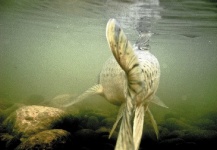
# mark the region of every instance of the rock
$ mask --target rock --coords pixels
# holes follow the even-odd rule
[[[67,115],[63,115],[59,120],[55,121],[55,123],[53,123],[52,128],[55,129],[62,129],[67,131],[71,133],[76,131],[80,129],[81,129],[80,126],[80,120],[76,117],[71,114],[65,114]]]
[[[197,143],[191,142],[187,142],[183,139],[179,138],[172,138],[170,139],[166,139],[160,142],[157,146],[162,149],[162,148],[169,149],[195,149],[199,148],[199,149],[202,147],[197,147],[199,146],[195,144]]]
[[[159,139],[162,139],[166,138],[169,134],[170,133],[168,129],[164,127],[160,126],[158,126],[159,132]]]
[[[166,128],[171,131],[178,130],[189,129],[193,127],[189,125],[183,121],[175,118],[168,118],[170,119],[166,119],[165,122],[163,122],[161,126],[165,127]]]
[[[102,127],[98,129],[97,128],[96,133],[99,135],[101,143],[106,143],[110,144],[113,143],[114,140],[112,139],[110,139],[114,137],[112,136],[109,140],[109,137],[110,129],[104,128],[106,127]]]
[[[204,118],[198,120],[196,120],[198,121],[193,124],[200,128],[204,130],[217,130],[216,124],[213,120]]]
[[[164,138],[170,139],[169,138],[171,139],[174,138],[182,138],[185,134],[186,131],[184,130],[176,130],[169,132]]]
[[[179,138],[173,138],[169,139],[166,139],[160,142],[159,144],[162,145],[166,146],[171,145],[169,146],[179,145],[185,142],[183,139]]]
[[[94,141],[98,138],[97,134],[94,130],[88,129],[82,129],[78,131],[74,134],[74,136],[84,142]]]
[[[82,129],[76,132],[73,136],[74,140],[72,141],[75,141],[77,145],[77,149],[82,149],[80,148],[84,147],[88,149],[96,149],[109,150],[113,150],[116,142],[116,140],[110,139],[108,138],[109,134],[108,129],[104,128],[106,127],[101,127],[101,128],[95,131],[90,129]]]
[[[17,103],[16,103],[14,104],[3,111],[1,113],[1,120],[2,122],[13,112],[17,109],[25,105]]]
[[[0,147],[3,149],[13,149],[17,147],[20,143],[20,141],[18,137],[15,137],[7,133],[3,133],[3,135],[1,132],[0,137]]]
[[[100,135],[109,135],[110,131],[111,130],[104,127],[100,127],[100,128],[96,130],[96,134],[97,133]]]
[[[94,130],[88,129],[82,129],[76,132],[75,133],[73,137],[74,137],[74,140],[79,148],[80,146],[84,147],[91,148],[91,149],[95,147],[97,148],[97,144],[98,145],[100,144],[98,140],[99,140],[99,136]]]
[[[207,119],[209,119],[215,122],[216,124],[217,122],[217,111],[212,111],[208,113],[203,115],[202,117],[201,115],[201,118],[202,120]]]
[[[101,123],[103,126],[110,128],[112,128],[112,127],[116,120],[115,119],[117,118],[105,118],[107,119],[103,119]],[[120,123],[119,121],[118,127],[117,125],[116,129],[119,128]]]
[[[3,133],[5,134],[0,134],[0,147],[3,148],[4,147],[5,148],[6,147],[6,143],[12,139],[13,137],[14,136],[7,134],[9,133]]]
[[[64,114],[65,116],[65,112],[61,110],[56,108],[40,106],[33,105],[31,106],[24,106],[18,109],[7,118],[3,123],[4,126],[13,134],[17,135],[21,135],[22,140],[32,135],[45,130],[51,129],[53,124],[60,119]]]
[[[194,142],[200,145],[203,144],[216,144],[217,138],[217,131],[211,130],[206,130],[194,129],[196,130],[191,130],[186,132],[184,136],[182,138],[186,141],[190,142]]]
[[[115,146],[109,143],[105,143],[104,145],[103,143],[103,150],[114,150],[115,147],[113,147]]]
[[[97,128],[96,133],[98,133],[98,134],[102,139],[104,141],[108,141],[110,143],[116,143],[117,138],[118,134],[115,130],[110,138],[109,137],[109,136],[111,129],[109,129],[105,127],[102,127],[98,129]]]
[[[98,118],[94,116],[92,116],[88,118],[87,124],[87,128],[95,130],[98,128],[99,128],[100,123],[99,122]]]
[[[116,143],[118,135],[118,132],[114,131],[112,135],[109,140],[110,140]]]
[[[8,132],[6,128],[7,127],[4,127],[1,123],[0,125],[0,133],[7,133]]]
[[[70,146],[71,148],[71,134],[68,132],[64,130],[60,129],[51,129],[53,130],[48,130],[40,132],[30,137],[19,145],[16,149],[17,150],[35,149],[39,149],[43,150],[44,149],[51,150],[68,149]]]

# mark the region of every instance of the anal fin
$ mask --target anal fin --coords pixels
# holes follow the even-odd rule
[[[119,109],[118,115],[116,121],[113,126],[110,132],[109,137],[110,139],[114,131],[117,126],[117,125],[123,116],[123,112],[126,106],[125,107],[125,103],[124,105],[123,103]]]
[[[159,131],[157,125],[157,124],[149,108],[147,110],[148,117],[149,116],[153,127],[157,138],[158,140],[159,135]]]

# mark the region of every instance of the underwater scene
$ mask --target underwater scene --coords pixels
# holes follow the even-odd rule
[[[203,146],[217,146],[217,0],[97,0],[0,0],[0,150],[50,149],[57,150],[61,149],[86,150],[126,150],[136,149],[143,150],[157,148],[197,148]],[[148,102],[144,104],[142,114],[137,114],[143,118],[138,120],[138,126],[132,125],[132,133],[125,132],[124,119],[127,123],[130,113],[126,115],[129,104],[121,106],[123,100],[133,99],[132,93],[138,96],[137,91],[132,89],[132,77],[124,70],[123,61],[118,59],[123,55],[114,52],[112,43],[119,41],[127,41],[144,51],[150,51],[158,60],[160,67],[159,85],[154,88],[153,97],[145,97]],[[134,144],[135,148],[117,146],[121,141],[119,132],[124,137],[133,134]],[[117,71],[126,72],[126,76],[120,79],[116,77],[114,64],[104,64],[115,55],[114,62],[119,64],[122,68]],[[109,97],[121,96],[116,102],[110,101]],[[105,75],[100,74],[104,67],[109,68]],[[113,32],[115,37],[113,42],[108,40]],[[140,74],[136,74],[135,80],[143,79]],[[106,89],[110,86],[114,89],[106,94]],[[111,77],[109,82],[103,79],[107,76]],[[120,86],[124,91],[113,90]],[[117,22],[108,22],[113,17]],[[139,64],[134,64],[132,68],[138,68]],[[147,88],[145,83],[138,87]],[[136,114],[137,104],[132,112]],[[138,128],[138,136],[133,133]],[[146,73],[148,77],[155,75]],[[122,95],[131,98],[124,99]],[[128,83],[122,83],[122,79]]]

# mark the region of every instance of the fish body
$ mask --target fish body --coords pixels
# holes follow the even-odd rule
[[[92,95],[98,94],[104,96],[107,101],[115,105],[121,106],[116,120],[113,126],[109,136],[110,137],[115,129],[118,123],[121,122],[117,140],[115,150],[138,150],[141,141],[143,129],[144,119],[146,112],[150,118],[152,124],[154,128],[155,132],[158,138],[158,131],[156,122],[148,107],[150,101],[163,107],[168,107],[155,95],[158,88],[160,77],[160,66],[157,58],[146,49],[141,48],[139,44],[131,45],[119,24],[115,19],[110,19],[107,24],[106,29],[106,36],[108,44],[113,55],[106,61],[102,69],[100,74],[99,83],[90,88],[69,103],[64,106],[67,107],[79,102],[88,97]]]
[[[112,55],[105,63],[101,71],[99,80],[99,84],[101,84],[103,88],[103,94],[106,99],[106,100],[115,105],[120,105],[125,102],[126,102],[126,99],[124,93],[125,92],[127,87],[123,87],[127,84],[127,77],[125,71],[122,69],[113,56]],[[145,97],[149,97],[144,101],[150,101],[151,97],[152,99],[157,90],[159,84],[160,74],[160,66],[158,61],[156,57],[147,50],[141,50],[137,48],[139,47],[134,47],[135,54],[137,55],[142,71],[141,75],[144,76],[144,83]]]
[[[106,61],[101,71],[99,79],[99,84],[101,84],[103,88],[103,95],[106,99],[109,102],[115,105],[120,105],[125,102],[125,94],[124,96],[125,87],[122,85],[126,85],[126,77],[125,73],[117,62],[113,56]]]

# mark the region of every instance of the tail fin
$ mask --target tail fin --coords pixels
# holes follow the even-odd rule
[[[71,102],[67,104],[63,105],[63,107],[68,107],[83,100],[84,99],[90,96],[98,94],[103,94],[103,88],[101,84],[96,84],[98,85],[95,85],[87,90],[75,99],[71,100]]]
[[[125,72],[126,73],[127,81],[128,81],[126,85],[122,85],[126,87],[125,94],[126,101],[125,108],[123,111],[123,115],[120,129],[115,149],[118,150],[125,150],[127,149],[134,150],[133,131],[133,122],[134,104],[135,106],[137,100],[140,100],[139,96],[141,96],[144,85],[143,80],[144,82],[144,78],[142,75],[142,69],[141,69],[139,61],[136,54],[135,53],[131,44],[128,40],[126,36],[120,26],[115,19],[110,19],[107,24],[106,31],[106,35],[108,43],[113,54],[116,60],[120,66]]]
[[[128,40],[126,36],[120,26],[115,19],[110,19],[107,24],[106,31],[106,35],[108,43],[113,54],[115,58],[121,67],[125,72],[127,76],[128,84],[128,88],[130,88],[130,90],[137,94],[137,93],[141,92],[141,91],[143,87],[143,81],[144,77],[142,75],[142,69],[141,69],[139,61],[136,54],[135,53],[131,44]]]
[[[119,132],[118,137],[115,148],[115,150],[134,150],[134,146],[132,126],[131,124],[132,120],[131,119],[131,115],[129,115],[129,112],[127,108],[127,103],[124,103],[125,107],[125,109],[123,111],[123,116]]]
[[[139,148],[140,143],[141,141],[143,130],[144,119],[145,113],[145,109],[143,104],[141,104],[135,108],[134,124],[133,127],[133,137],[135,146],[135,150],[138,150]]]

